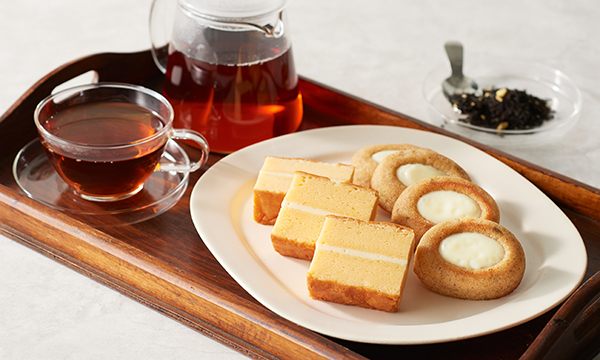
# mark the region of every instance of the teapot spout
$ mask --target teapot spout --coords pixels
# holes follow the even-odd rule
[[[283,11],[281,11],[276,19],[271,23],[267,23],[263,25],[258,24],[251,22],[245,22],[239,23],[248,26],[252,28],[258,29],[263,32],[266,36],[274,38],[279,38],[283,36],[285,32],[284,26],[283,15]]]

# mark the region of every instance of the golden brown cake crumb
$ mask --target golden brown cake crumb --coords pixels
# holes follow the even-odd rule
[[[397,312],[405,284],[408,267],[414,251],[414,234],[411,229],[390,223],[367,221],[335,216],[327,216],[316,244],[316,250],[307,275],[307,283],[310,296],[316,299],[390,312]]]
[[[271,233],[271,238],[274,249],[282,255],[310,260],[314,252],[315,244],[327,215],[339,215],[364,220],[372,220],[377,216],[378,202],[378,196],[376,191],[348,183],[336,182],[324,177],[302,172],[296,172],[291,185],[282,203],[281,209]]]
[[[253,196],[253,215],[256,222],[266,225],[274,225],[281,206],[281,203],[290,186],[295,171],[303,171],[332,179],[333,180],[351,183],[353,181],[354,167],[350,165],[342,164],[331,164],[300,158],[285,158],[273,156],[267,156],[260,171],[254,187]]]

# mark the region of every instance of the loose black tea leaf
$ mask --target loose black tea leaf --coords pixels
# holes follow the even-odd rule
[[[467,117],[460,120],[473,125],[488,128],[500,130],[518,130],[529,129],[541,126],[544,121],[553,118],[553,113],[548,102],[520,90],[513,90],[504,88],[498,89],[493,88],[491,89],[486,89],[481,96],[469,94],[463,94],[453,95],[450,100],[454,108],[458,110]]]

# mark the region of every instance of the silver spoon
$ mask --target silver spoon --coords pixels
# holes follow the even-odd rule
[[[461,43],[453,41],[445,43],[445,48],[451,65],[452,73],[450,77],[443,81],[442,86],[443,94],[450,100],[451,95],[464,94],[478,94],[479,91],[477,83],[473,80],[463,75],[462,69],[463,67],[463,47]]]

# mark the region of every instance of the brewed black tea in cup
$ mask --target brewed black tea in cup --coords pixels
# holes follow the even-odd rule
[[[209,147],[203,136],[193,130],[173,129],[173,109],[167,100],[158,92],[135,85],[101,83],[76,87],[58,92],[43,100],[35,110],[34,119],[43,148],[53,168],[82,198],[92,201],[116,201],[130,197],[143,189],[144,184],[154,171],[167,171],[190,172],[197,170],[205,163],[209,153]],[[201,160],[190,164],[176,164],[162,158],[167,142],[173,139],[192,140],[202,153]]]

